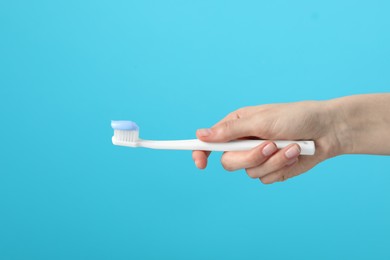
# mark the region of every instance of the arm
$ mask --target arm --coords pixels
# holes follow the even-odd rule
[[[325,101],[310,101],[282,104],[265,105],[242,108],[231,113],[210,129],[199,129],[196,134],[199,139],[208,142],[225,142],[242,138],[256,138],[273,140],[280,139],[289,139],[293,140],[310,139],[316,141],[316,154],[312,156],[299,156],[299,145],[293,144],[278,151],[272,142],[267,142],[249,151],[235,152],[225,152],[221,159],[222,164],[226,170],[232,171],[241,169],[245,169],[248,175],[253,178],[259,178],[264,183],[271,183],[293,177],[307,171],[319,163],[329,158],[343,154],[357,153],[390,155],[390,94],[370,94],[351,96]],[[203,170],[207,165],[208,152],[200,151],[193,151],[193,158],[197,167]]]
[[[342,148],[340,153],[349,154],[375,154],[390,155],[390,94],[369,94],[367,95],[361,95],[351,96],[335,99],[328,102],[335,115],[334,117],[339,133],[340,144]]]

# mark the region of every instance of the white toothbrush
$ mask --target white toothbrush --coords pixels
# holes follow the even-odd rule
[[[192,150],[215,151],[238,151],[249,150],[268,140],[240,140],[221,143],[204,142],[197,139],[181,140],[169,140],[165,141],[159,140],[144,140],[139,138],[139,128],[136,123],[129,121],[112,121],[111,125],[114,130],[114,135],[112,138],[113,145],[132,147],[141,147],[155,149],[178,150]],[[313,141],[307,140],[300,141],[284,140],[272,140],[280,150],[290,144],[295,143],[299,145],[301,149],[301,155],[314,155],[315,151],[315,145]]]

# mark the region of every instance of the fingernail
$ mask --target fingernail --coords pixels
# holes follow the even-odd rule
[[[286,164],[286,166],[289,166],[295,164],[298,160],[298,158],[296,158],[289,160]]]
[[[212,130],[207,128],[203,128],[205,129],[199,129],[198,131],[198,135],[201,136],[205,137],[210,135],[212,134]]]
[[[277,148],[273,143],[269,143],[271,144],[267,144],[263,149],[262,152],[264,156],[268,156],[274,153],[277,149]]]
[[[285,152],[285,156],[290,159],[299,156],[300,152],[300,150],[299,146],[295,145],[291,147]]]

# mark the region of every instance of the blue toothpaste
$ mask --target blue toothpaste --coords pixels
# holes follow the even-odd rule
[[[134,122],[130,121],[116,121],[112,120],[111,123],[111,127],[115,130],[123,130],[138,131],[139,129],[138,125]]]

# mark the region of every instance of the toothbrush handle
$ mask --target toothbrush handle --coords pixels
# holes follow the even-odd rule
[[[261,144],[267,140],[240,140],[222,143],[218,143],[204,142],[197,139],[192,139],[190,140],[179,140],[163,141],[145,140],[141,140],[138,142],[138,146],[148,148],[156,149],[179,150],[193,150],[216,151],[238,151],[249,150]],[[273,141],[279,149],[286,147],[290,144],[295,143],[299,145],[301,149],[301,155],[314,155],[315,151],[315,146],[314,141],[305,140],[301,141],[277,140]]]

